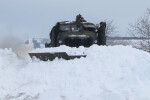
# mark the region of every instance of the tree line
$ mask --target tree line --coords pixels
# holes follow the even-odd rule
[[[147,51],[150,52],[150,10],[148,7],[144,15],[139,18],[133,23],[129,23],[128,33],[129,33],[131,37],[141,37],[142,41],[141,41],[140,45],[142,48],[142,49]],[[106,20],[107,25],[106,28],[106,36],[111,36],[115,33],[117,32],[117,27],[112,23],[114,22],[110,20]]]

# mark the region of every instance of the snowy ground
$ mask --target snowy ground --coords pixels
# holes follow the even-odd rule
[[[52,62],[51,61],[45,62],[37,60],[32,62],[28,57],[24,57],[28,60],[21,59],[16,56],[17,55],[10,50],[12,49],[0,49],[0,100],[150,100],[150,54],[146,52],[135,49],[130,46],[101,46],[99,47],[95,45],[87,49],[83,47],[71,49],[68,47],[62,46],[59,48],[55,48],[58,50],[63,50],[65,47],[68,52],[74,52],[70,50],[74,50],[77,52],[81,51],[88,55],[86,58],[77,59],[68,61],[61,59],[60,60],[56,59]]]

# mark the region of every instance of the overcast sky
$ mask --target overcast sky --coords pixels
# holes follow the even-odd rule
[[[64,21],[66,20],[71,21],[75,20],[76,15],[80,13],[87,21],[97,23],[106,19],[109,20],[113,20],[115,25],[117,26],[118,34],[124,37],[127,33],[128,24],[130,23],[134,23],[135,20],[141,16],[143,16],[147,8],[150,8],[150,0],[0,0],[0,35],[1,37],[5,35],[14,35],[19,37],[22,36],[23,38],[42,37],[42,38],[49,37],[49,33],[53,25],[54,25],[59,21]]]

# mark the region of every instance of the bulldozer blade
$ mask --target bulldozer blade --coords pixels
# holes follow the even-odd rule
[[[73,59],[76,58],[86,57],[86,55],[69,55],[65,52],[58,52],[54,53],[29,53],[30,57],[33,58],[35,57],[43,61],[48,61],[48,60],[52,61],[56,58],[60,58],[59,59],[61,58],[67,60]]]

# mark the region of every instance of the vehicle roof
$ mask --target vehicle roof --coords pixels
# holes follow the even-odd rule
[[[71,21],[63,21],[58,23],[60,23],[60,25],[61,25],[73,24],[77,24],[76,23],[75,21],[69,22]],[[88,22],[81,22],[81,24],[92,24],[94,23]]]

